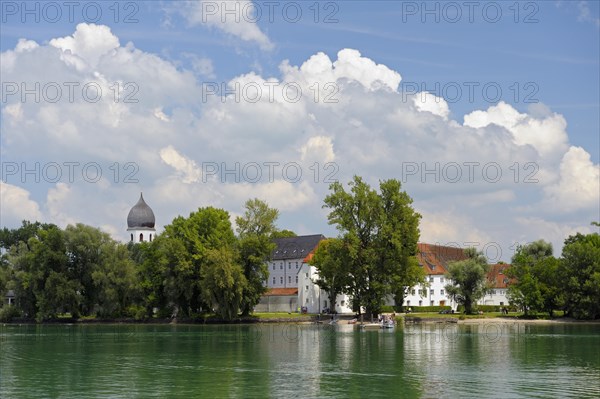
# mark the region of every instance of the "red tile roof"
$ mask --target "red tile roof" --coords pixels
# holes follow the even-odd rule
[[[454,247],[437,245],[422,243],[418,243],[418,250],[417,257],[420,265],[424,267],[426,275],[442,275],[446,273],[450,262],[463,260],[467,259],[463,249]]]
[[[492,285],[493,288],[507,288],[509,283],[510,283],[510,279],[505,275],[505,270],[512,265],[509,264],[491,264],[487,276],[488,280]]]
[[[298,288],[271,288],[263,295],[266,296],[288,296],[297,295],[298,293]]]

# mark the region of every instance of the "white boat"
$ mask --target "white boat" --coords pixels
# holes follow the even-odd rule
[[[380,323],[380,327],[386,329],[394,328],[395,326],[395,324],[393,320],[385,320]]]

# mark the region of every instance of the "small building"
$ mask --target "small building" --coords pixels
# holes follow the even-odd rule
[[[144,200],[142,192],[138,201],[131,209],[128,215],[127,220],[128,229],[127,230],[130,235],[130,241],[134,243],[138,243],[146,241],[151,242],[156,235],[155,224],[155,217],[152,210]]]
[[[4,304],[11,305],[13,305],[15,302],[15,294],[13,290],[8,290],[5,296]]]
[[[506,276],[505,271],[512,265],[502,263],[500,264],[494,264],[490,266],[487,277],[490,284],[490,290],[479,302],[480,305],[491,305],[508,306],[509,304],[507,293],[510,279]]]

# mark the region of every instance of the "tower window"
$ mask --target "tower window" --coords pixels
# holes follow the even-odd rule
[[[134,238],[133,234],[131,234],[131,240],[133,243]]]
[[[144,240],[143,237],[143,233],[140,233],[139,240],[141,242],[145,241]]]
[[[150,234],[149,237],[149,241],[152,241],[152,234]]]

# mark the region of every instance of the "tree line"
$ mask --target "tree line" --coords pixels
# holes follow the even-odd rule
[[[122,244],[98,229],[80,224],[63,229],[51,224],[23,222],[20,228],[0,230],[0,299],[11,289],[15,294],[16,306],[1,310],[38,320],[51,319],[68,312],[74,317],[93,316],[104,318],[134,317],[141,320],[155,316],[193,318],[203,314],[213,313],[226,320],[249,315],[265,293],[268,276],[267,262],[274,248],[273,238],[292,236],[293,232],[275,228],[279,212],[257,198],[246,201],[244,215],[236,218],[235,233],[227,211],[212,207],[200,208],[186,217],[178,216],[151,242]],[[400,311],[409,289],[419,284],[426,285],[424,268],[419,265],[417,257],[420,215],[412,208],[412,200],[396,179],[379,181],[379,190],[371,188],[360,176],[355,176],[347,189],[339,182],[332,184],[322,207],[329,209],[328,222],[337,228],[339,236],[321,242],[310,262],[317,268],[319,277],[315,282],[329,294],[329,303],[334,304],[338,294],[347,294],[355,311],[360,314],[364,310],[368,316],[380,313],[387,299],[391,296]],[[567,316],[588,319],[600,318],[600,238],[598,234],[578,234],[567,238],[560,258],[552,257],[552,245],[541,240],[518,248],[508,270],[510,303],[528,312],[563,310]],[[488,264],[482,253],[467,248],[465,260],[451,263],[448,269],[447,295],[473,313],[476,304],[490,289],[487,279]]]
[[[268,276],[266,262],[274,247],[272,240],[276,236],[294,234],[288,231],[279,232],[275,226],[279,212],[260,200],[255,199],[246,201],[244,215],[236,218],[237,234],[233,232],[228,211],[211,207],[201,208],[186,217],[178,216],[151,242],[122,244],[99,229],[81,224],[69,225],[64,230],[52,224],[24,221],[18,229],[4,229],[0,231],[0,246],[3,250],[0,259],[0,299],[11,289],[15,296],[15,306],[3,308],[5,312],[39,321],[57,318],[61,314],[70,313],[72,317],[93,316],[104,318],[132,317],[138,319],[151,318],[157,310],[159,317],[194,317],[204,313],[213,313],[226,320],[250,313],[266,289],[263,284]]]
[[[562,310],[565,316],[581,319],[600,319],[600,234],[594,233],[585,235],[578,233],[566,238],[560,258],[554,258],[552,244],[543,240],[538,240],[528,244],[519,246],[512,258],[510,266],[504,272],[508,288],[507,296],[510,304],[523,311],[526,317],[533,312],[547,312],[552,318],[555,311]],[[470,247],[465,252],[468,259],[450,263],[447,277],[451,281],[445,288],[451,299],[464,306],[466,313],[472,313],[476,306],[476,302],[487,294],[493,287],[492,282],[487,280],[488,264],[483,254]]]

